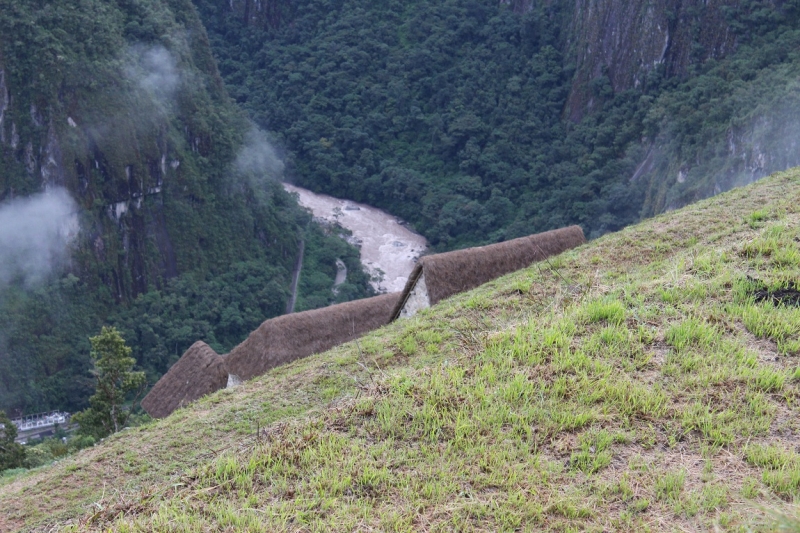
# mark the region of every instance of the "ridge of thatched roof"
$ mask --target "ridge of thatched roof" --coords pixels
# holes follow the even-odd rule
[[[450,296],[466,291],[506,274],[526,267],[534,262],[543,260],[585,243],[586,239],[580,226],[571,226],[490,245],[459,250],[422,257],[417,263],[392,314],[392,321],[400,317],[419,280],[424,279],[428,302],[431,306]]]
[[[203,341],[197,341],[183,355],[156,384],[141,402],[143,409],[154,418],[162,418],[167,416],[175,410],[215,391],[225,388],[228,378],[228,372],[225,366],[225,360]]]
[[[394,308],[400,296],[399,292],[335,305],[324,308],[285,315],[267,320],[244,341],[232,350],[225,359],[228,372],[244,380],[260,375],[277,366],[324,351],[349,341],[389,323]]]
[[[166,416],[176,409],[226,386],[230,375],[244,381],[263,374],[274,367],[333,348],[389,323],[400,315],[412,294],[426,305],[433,305],[450,296],[471,289],[496,278],[585,243],[585,238],[580,226],[572,226],[491,245],[427,256],[420,259],[411,274],[403,292],[383,295],[269,319],[263,323],[224,358],[203,342],[197,341],[159,381],[142,401],[142,407],[152,416],[158,418]],[[419,283],[421,291],[414,292]]]

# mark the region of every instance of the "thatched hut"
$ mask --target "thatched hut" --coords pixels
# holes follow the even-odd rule
[[[349,341],[389,323],[393,311],[400,297],[400,293],[393,293],[331,306],[325,308],[284,315],[266,321],[243,342],[232,350],[225,359],[227,369],[234,379],[246,380],[265,373],[272,368],[317,353],[323,352],[338,345]]]
[[[572,226],[495,244],[427,256],[420,259],[411,274],[400,299],[392,315],[392,320],[402,317],[413,316],[417,311],[431,306],[452,295],[469,290],[508,273],[524,268],[535,262],[566,251],[586,242],[582,229],[578,226]]]
[[[228,380],[228,372],[225,367],[224,358],[218,354],[203,341],[195,342],[157,383],[142,401],[141,405],[147,413],[156,418],[166,417],[176,409],[215,391],[225,388]]]
[[[142,406],[152,417],[164,417],[176,409],[205,395],[263,374],[274,367],[333,348],[378,328],[401,316],[411,316],[418,310],[433,305],[450,296],[473,288],[498,277],[577,246],[586,242],[581,227],[573,226],[496,244],[423,257],[416,265],[402,293],[388,294],[314,310],[280,316],[266,321],[245,340],[223,358],[202,342],[195,343],[154,387],[142,402]]]

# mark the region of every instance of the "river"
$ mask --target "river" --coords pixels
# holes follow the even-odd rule
[[[373,278],[383,272],[382,280],[372,282],[373,287],[380,292],[397,292],[402,291],[416,261],[427,248],[427,243],[424,237],[410,230],[395,217],[374,207],[325,195],[315,193],[293,185],[284,183],[284,187],[288,192],[297,194],[300,205],[310,210],[315,218],[331,223],[337,223],[353,233],[353,243],[360,247],[361,261]]]

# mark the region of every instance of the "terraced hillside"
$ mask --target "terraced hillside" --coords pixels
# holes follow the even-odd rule
[[[800,313],[795,282],[800,274],[800,170],[793,170],[604,237],[557,258],[503,278],[329,352],[278,369],[233,391],[222,391],[151,425],[126,431],[53,466],[0,482],[0,530],[219,531],[613,531],[772,530],[776,513],[791,514],[800,491],[800,455],[797,450],[800,413]]]

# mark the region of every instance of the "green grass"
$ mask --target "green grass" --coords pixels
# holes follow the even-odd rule
[[[0,483],[0,526],[123,531],[353,531],[552,531],[769,530],[777,514],[794,517],[793,499],[800,497],[799,423],[800,363],[792,344],[798,341],[797,309],[754,301],[747,276],[778,287],[795,271],[791,263],[772,261],[773,254],[746,252],[748,244],[786,238],[800,224],[798,172],[792,171],[608,236],[558,258],[552,265],[535,265],[327,353],[282,367],[233,391],[223,391],[148,426],[127,431],[59,463]],[[747,218],[759,209],[770,216]]]
[[[797,495],[800,484],[800,455],[793,451],[787,450],[781,446],[775,444],[765,445],[757,445],[746,446],[744,453],[747,463],[763,468],[762,480],[764,484],[780,495],[789,496]]]
[[[655,481],[655,493],[656,499],[660,500],[675,501],[679,500],[684,488],[686,480],[686,472],[682,470],[681,471],[665,472],[659,475]]]

